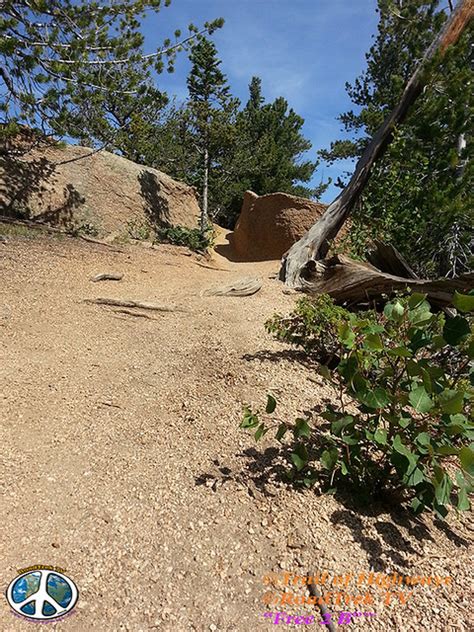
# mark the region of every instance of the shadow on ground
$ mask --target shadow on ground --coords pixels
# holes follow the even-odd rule
[[[420,544],[427,541],[434,542],[435,529],[439,531],[457,547],[467,548],[470,544],[465,538],[456,533],[450,525],[436,518],[427,524],[424,516],[416,516],[407,508],[399,503],[396,505],[389,499],[362,504],[348,492],[337,492],[334,497],[341,506],[330,515],[330,521],[335,526],[343,526],[350,530],[352,537],[366,553],[369,567],[375,571],[387,573],[391,569],[398,568],[399,572],[408,571],[413,565],[413,557],[420,558]],[[271,447],[261,450],[250,447],[236,455],[244,460],[243,467],[232,470],[218,458],[214,459],[212,471],[196,476],[195,485],[204,485],[216,491],[221,486],[230,481],[237,482],[247,488],[249,495],[254,496],[260,494],[269,498],[276,498],[280,488],[275,483],[291,485],[285,475],[290,449]],[[309,493],[305,488],[292,487],[295,494]],[[313,493],[324,496],[319,489],[315,487]]]

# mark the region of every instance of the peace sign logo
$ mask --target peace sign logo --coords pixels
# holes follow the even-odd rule
[[[73,609],[78,599],[78,589],[72,580],[59,571],[38,567],[33,570],[28,570],[15,578],[8,587],[6,596],[9,604],[18,615],[37,621],[46,621],[56,619],[65,615]]]

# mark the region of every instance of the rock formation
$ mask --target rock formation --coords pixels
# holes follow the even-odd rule
[[[148,223],[162,225],[179,225],[194,228],[198,226],[199,206],[194,189],[173,179],[160,171],[139,165],[123,157],[102,150],[91,155],[91,149],[79,146],[54,144],[46,147],[36,147],[20,158],[0,157],[0,213],[5,214],[19,213],[26,214],[29,218],[56,225],[73,226],[89,225],[95,228],[100,236],[123,232],[131,225],[138,227]]]
[[[298,241],[319,218],[325,210],[326,205],[284,193],[276,193],[260,196],[248,190],[244,195],[241,212],[234,231],[229,238],[235,254],[240,260],[254,261],[263,260],[278,260],[297,241]]]

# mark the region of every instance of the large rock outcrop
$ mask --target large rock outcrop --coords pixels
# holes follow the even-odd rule
[[[0,157],[0,213],[18,212],[27,214],[32,219],[58,225],[79,227],[87,224],[97,229],[100,236],[125,232],[129,226],[139,227],[149,223],[161,225],[180,225],[192,228],[198,227],[199,206],[194,189],[173,179],[160,171],[139,165],[123,157],[104,151],[92,154],[89,148],[73,145],[52,145],[33,149],[19,159]]]
[[[276,193],[260,196],[248,190],[244,195],[241,212],[234,231],[229,237],[230,241],[237,259],[251,261],[280,259],[285,252],[317,221],[327,206],[309,200],[283,193]]]

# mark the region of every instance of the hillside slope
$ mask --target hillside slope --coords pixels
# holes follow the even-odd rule
[[[266,335],[262,322],[275,311],[289,311],[295,300],[269,274],[277,271],[278,263],[235,264],[218,257],[211,265],[170,246],[154,250],[128,246],[116,250],[67,238],[62,240],[43,237],[33,240],[15,238],[0,246],[1,426],[2,462],[1,585],[5,588],[20,568],[39,563],[63,566],[79,586],[80,598],[75,614],[51,628],[70,632],[131,630],[250,632],[275,628],[262,615],[268,610],[316,615],[316,629],[321,618],[317,608],[294,606],[269,607],[261,601],[268,588],[261,581],[269,572],[310,574],[326,570],[331,574],[381,572],[452,577],[452,586],[416,587],[407,605],[385,604],[374,587],[376,617],[358,624],[372,630],[428,631],[467,630],[469,613],[469,545],[473,533],[466,517],[443,524],[428,517],[418,519],[374,506],[364,514],[330,496],[321,497],[310,491],[295,492],[277,481],[270,438],[257,445],[238,426],[244,401],[262,406],[269,390],[281,400],[281,415],[302,415],[333,395],[311,368],[301,363],[290,349]],[[136,317],[83,301],[99,296],[177,304],[187,311],[148,314],[154,319]],[[248,274],[260,276],[264,282],[261,292],[244,298],[201,296],[204,289]],[[10,632],[26,629],[0,599],[1,629]],[[90,283],[90,277],[101,272],[123,272],[122,282]]]

